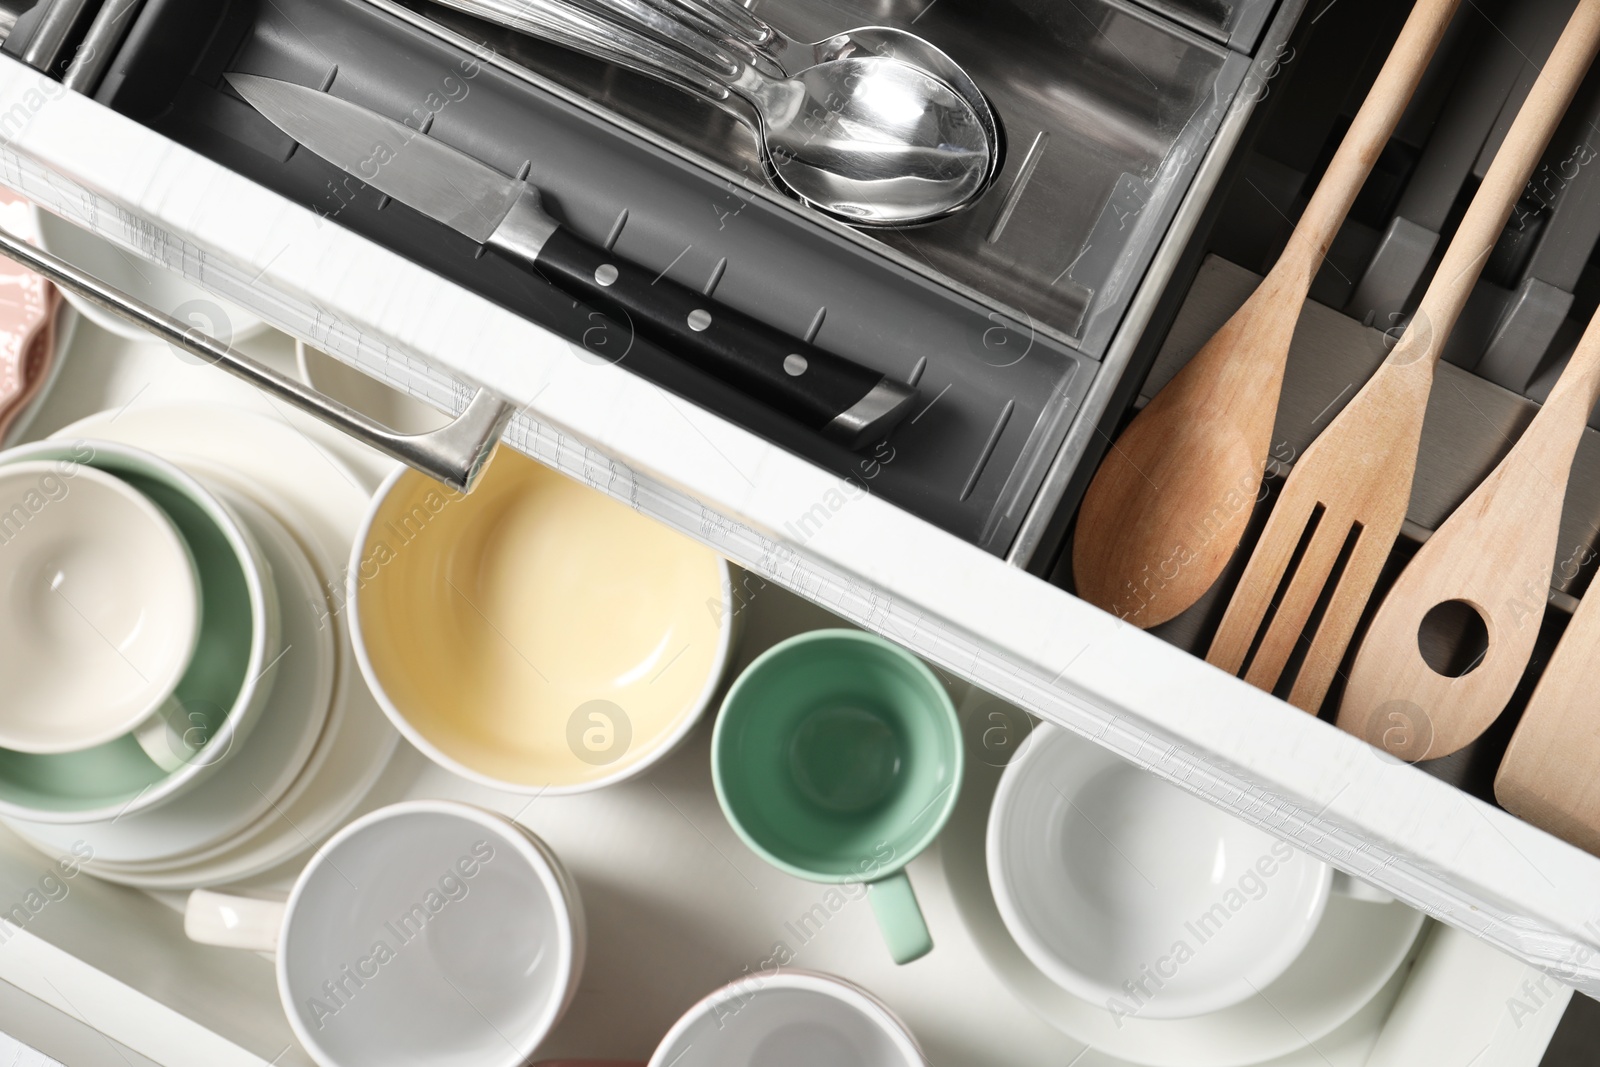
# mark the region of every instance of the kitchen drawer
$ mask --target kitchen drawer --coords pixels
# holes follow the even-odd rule
[[[585,359],[560,336],[91,100],[65,92],[15,62],[0,61],[0,179],[348,361],[445,409],[461,411],[477,382],[520,405],[508,443],[716,549],[749,570],[903,644],[961,678],[1087,736],[1146,768],[1590,993],[1600,993],[1600,863],[1424,770],[1395,763],[1335,728],[1206,666],[1182,647],[1102,613],[1018,564],[1048,569],[1067,530],[1084,459],[1132,403],[1198,273],[1226,197],[1212,195],[1225,167],[1248,174],[1235,149],[1257,103],[1278,89],[1270,80],[1231,103],[1084,392],[1075,418],[1011,544],[1009,562],[803,453],[618,367]],[[1311,48],[1316,28],[1289,2],[1260,37],[1257,68],[1294,72],[1296,48]],[[1391,37],[1399,14],[1368,5],[1386,19]],[[1366,52],[1383,42],[1369,28]]]
[[[858,896],[817,922],[822,888],[766,866],[747,850],[718,807],[710,778],[710,718],[647,775],[584,795],[529,798],[467,782],[401,745],[362,808],[418,797],[463,799],[516,817],[556,848],[576,880],[588,914],[589,950],[577,997],[539,1056],[641,1057],[684,1009],[705,991],[758,965],[780,940],[794,952],[793,965],[837,974],[870,988],[908,1022],[936,1067],[1129,1067],[1034,1015],[1026,982],[1000,961],[1016,949],[983,905],[981,845],[987,799],[1005,754],[992,745],[995,722],[1019,722],[1013,710],[951,676],[943,677],[963,724],[968,766],[956,814],[934,848],[913,862],[911,874],[935,940],[935,951],[912,965],[896,966],[884,951],[871,910]],[[271,961],[254,954],[193,944],[183,934],[183,893],[132,889],[80,875],[42,883],[57,866],[0,828],[0,1053],[8,1034],[69,1067],[264,1067],[306,1067],[278,1003]],[[1525,965],[1447,927],[1429,923],[1395,975],[1346,1022],[1268,1067],[1534,1067],[1572,994]],[[29,435],[43,435],[95,411],[118,410],[117,425],[150,424],[150,413],[200,406],[229,413],[239,423],[269,419],[292,464],[332,462],[369,489],[389,473],[391,463],[209,368],[79,322],[59,383],[39,411]],[[792,632],[839,623],[831,613],[749,573],[736,576],[743,627],[732,671]],[[1302,1041],[1322,1011],[1313,998],[1290,996],[1253,1012],[1253,1024],[1275,1043]],[[245,894],[284,892],[305,861],[305,854],[236,885]],[[270,332],[241,342],[245,353],[277,367],[293,364],[289,338]],[[1212,1048],[1196,1048],[1193,1062],[1237,1067]],[[1348,979],[1317,970],[1311,980],[1322,993]],[[1399,907],[1346,901],[1345,922],[1364,909]],[[303,498],[285,516],[312,517]]]

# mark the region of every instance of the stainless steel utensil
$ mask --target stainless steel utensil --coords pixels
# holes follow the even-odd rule
[[[738,96],[756,113],[762,154],[777,185],[819,210],[858,225],[903,226],[948,216],[972,204],[988,184],[994,166],[994,145],[982,119],[969,102],[936,76],[899,60],[873,55],[838,59],[812,66],[793,77],[780,76],[758,57],[731,48],[721,52],[708,40],[693,56],[643,32],[555,0],[441,0],[448,6],[669,82],[718,102]]]
[[[883,26],[860,26],[809,44],[793,40],[734,0],[652,0],[655,4],[676,9],[681,16],[724,43],[745,45],[770,58],[783,73],[791,75],[806,68],[843,59],[873,56],[898,59],[943,81],[973,109],[991,145],[991,177],[1000,167],[1003,142],[997,119],[989,102],[967,71],[949,55],[925,39],[909,31]],[[638,3],[642,0],[589,0],[605,4]]]
[[[629,324],[666,349],[837,442],[855,449],[880,440],[909,411],[916,389],[780,331],[578,237],[544,213],[537,188],[398,121],[313,88],[253,75],[227,74],[228,82],[269,121],[314,153],[377,190],[468,237],[530,267],[564,291],[601,307],[620,306]]]

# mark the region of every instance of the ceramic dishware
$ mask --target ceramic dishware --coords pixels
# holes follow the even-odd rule
[[[235,513],[196,478],[154,454],[106,441],[78,439],[39,442],[0,453],[0,465],[47,460],[65,471],[90,468],[114,475],[134,487],[164,512],[188,544],[199,575],[202,625],[194,654],[175,691],[186,721],[182,750],[170,753],[177,768],[171,771],[150,757],[131,735],[70,753],[39,754],[0,750],[0,814],[37,822],[76,823],[104,821],[161,804],[216,771],[253,727],[277,677],[269,668],[279,652],[281,641],[278,595],[258,541]]]
[[[749,1064],[765,1067],[925,1067],[927,1061],[911,1033],[886,1005],[859,987],[828,975],[786,970],[749,976],[715,991],[692,1007],[668,1032],[649,1062],[649,1067],[728,1067]]]
[[[712,552],[526,457],[503,448],[472,495],[462,496],[412,471],[398,471],[380,489],[349,564],[348,603],[361,671],[396,727],[429,758],[474,781],[517,792],[555,795],[589,790],[639,774],[675,748],[702,714],[719,684],[734,639],[728,565]]]
[[[882,932],[897,964],[913,961],[932,949],[932,940],[904,867],[938,836],[955,805],[963,771],[963,752],[955,710],[939,679],[918,658],[876,635],[850,630],[818,630],[782,641],[758,657],[731,687],[717,720],[712,741],[713,782],[723,811],[746,844],[773,865],[798,877],[825,883],[865,883]]]
[[[34,206],[32,211],[41,246],[116,288],[223,341],[236,342],[258,334],[267,327],[263,319],[233,304],[219,299],[172,270],[123,250],[112,242],[46,210]],[[150,333],[70,292],[60,294],[85,318],[113,334],[136,341],[152,342]]]
[[[1248,1000],[1205,1015],[1179,1019],[1158,1019],[1112,1011],[1104,1000],[1093,1001],[1074,995],[1044,973],[1021,951],[996,906],[986,855],[986,840],[995,794],[1008,764],[997,766],[983,758],[971,759],[958,806],[941,838],[940,859],[952,901],[981,958],[1010,996],[1054,1029],[1116,1062],[1161,1067],[1236,1067],[1296,1058],[1318,1048],[1332,1055],[1340,1034],[1366,1017],[1376,1027],[1393,1001],[1382,999],[1405,979],[1404,966],[1415,952],[1425,916],[1395,900],[1381,903],[1334,892],[1311,940],[1280,977]],[[994,751],[978,733],[968,730],[968,743],[986,754]],[[993,703],[985,696],[960,710],[993,712]],[[1015,746],[1014,761],[1033,743]],[[985,714],[985,729],[1001,720]],[[1005,718],[1024,714],[1014,708]]]
[[[1207,662],[1269,692],[1276,690],[1296,653],[1304,654],[1289,686],[1289,702],[1314,715],[1320,710],[1406,518],[1435,366],[1531,175],[1600,48],[1600,0],[1581,0],[1524,100],[1453,235],[1407,327],[1378,369],[1295,462],[1232,596],[1207,654]],[[1306,628],[1320,611],[1308,639]]]
[[[500,816],[456,801],[415,801],[384,807],[349,824],[320,848],[298,877],[286,903],[197,891],[189,898],[185,926],[190,938],[207,943],[275,952],[279,994],[296,1037],[321,1067],[382,1067],[401,1062],[424,1062],[440,1067],[515,1067],[525,1062],[560,1017],[577,988],[585,951],[585,922],[577,889],[554,854],[536,837]]]
[[[320,626],[332,629],[339,654],[334,695],[325,726],[299,776],[259,819],[215,845],[164,862],[93,865],[97,876],[126,885],[167,890],[234,884],[272,870],[315,848],[360,809],[394,756],[400,737],[353,666],[342,583],[337,580],[382,475],[368,475],[347,439],[294,412],[279,418],[224,403],[139,403],[125,409],[98,413],[57,431],[56,438],[68,442],[86,438],[114,442],[158,453],[215,485],[258,502],[289,528],[325,584],[325,596],[311,605]]]
[[[1029,960],[1066,991],[1127,1018],[1182,1019],[1214,1013],[1249,999],[1276,980],[1301,954],[1321,920],[1335,879],[1332,868],[1062,728],[1047,724],[1039,726],[1001,780],[989,817],[985,854],[993,896],[1006,927]],[[1340,878],[1340,889],[1375,900],[1387,899],[1356,882]]]
[[[263,817],[284,818],[291,790],[322,739],[335,693],[339,628],[328,624],[330,609],[319,575],[293,534],[274,515],[242,495],[218,486],[215,491],[258,538],[279,590],[283,653],[271,669],[278,677],[260,714],[261,723],[230,757],[227,773],[213,775],[159,806],[95,823],[51,824],[5,818],[5,824],[44,851],[63,856],[81,842],[93,851],[83,865],[90,873],[114,879],[121,873],[182,868],[208,852],[231,841]],[[294,820],[304,831],[315,829],[306,820]]]
[[[0,465],[0,674],[8,679],[8,693],[0,719],[0,746],[23,753],[50,754],[85,750],[132,732],[147,753],[157,760],[179,748],[188,725],[173,692],[190,664],[200,626],[200,588],[194,560],[185,541],[165,513],[130,484],[94,468],[57,461],[39,460]]]

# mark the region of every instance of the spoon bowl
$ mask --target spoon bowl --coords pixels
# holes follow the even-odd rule
[[[828,214],[862,225],[899,225],[943,217],[968,205],[987,185],[994,161],[990,141],[971,105],[931,74],[898,60],[869,56],[828,61],[808,68],[790,79],[741,78],[739,91],[755,104],[762,119],[766,155],[774,175],[794,196]]]
[[[1004,137],[997,118],[986,97],[965,69],[942,50],[918,35],[892,27],[868,26],[855,28],[811,44],[793,42],[772,30],[771,42],[761,47],[787,74],[811,66],[847,59],[875,56],[899,61],[927,73],[941,82],[968,104],[983,130],[989,146],[989,169],[985,179],[986,186],[998,172],[1003,159]]]

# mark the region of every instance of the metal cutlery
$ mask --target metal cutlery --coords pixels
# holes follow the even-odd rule
[[[783,73],[791,75],[809,67],[842,59],[875,55],[899,60],[939,78],[971,106],[991,143],[991,177],[999,167],[1002,154],[1002,134],[990,103],[965,69],[942,50],[917,34],[891,27],[867,26],[850,29],[810,44],[791,39],[734,0],[654,0],[661,5],[676,7],[684,19],[698,24],[703,32],[725,42],[744,45],[771,59]],[[640,0],[594,0],[601,3],[634,3]]]
[[[1435,364],[1535,165],[1600,47],[1600,0],[1581,0],[1518,113],[1465,214],[1409,326],[1375,374],[1296,462],[1226,611],[1206,659],[1267,691],[1275,689],[1320,600],[1327,600],[1292,686],[1289,702],[1314,714],[1320,707],[1405,518]]]
[[[1338,726],[1401,758],[1413,760],[1449,756],[1477,738],[1506,708],[1529,662],[1545,611],[1568,478],[1579,443],[1600,394],[1600,316],[1596,314],[1544,405],[1507,455],[1422,546],[1385,597],[1358,650],[1339,709]],[[1488,644],[1481,657],[1459,676],[1440,673],[1424,659],[1417,639],[1424,620],[1437,606],[1461,601],[1485,622]]]
[[[783,190],[820,211],[862,226],[903,226],[936,220],[969,207],[986,188],[993,171],[994,147],[983,122],[970,103],[937,76],[898,60],[875,55],[845,57],[809,67],[790,76],[742,49],[717,50],[712,41],[685,47],[678,26],[669,45],[638,26],[625,26],[558,0],[441,0],[447,6],[606,60],[722,103],[737,98],[756,115],[756,130],[770,175]]]
[[[232,73],[226,79],[262,116],[309,150],[382,193],[532,269],[574,297],[606,306],[620,306],[638,331],[684,359],[843,445],[857,449],[882,439],[907,412],[917,390],[776,329],[590,243],[561,226],[542,209],[537,187],[505,174],[412,127],[316,89],[252,75]]]
[[[1078,595],[1138,626],[1149,627],[1171,619],[1193,605],[1214,584],[1242,539],[1266,468],[1290,341],[1314,276],[1380,152],[1397,125],[1460,1],[1423,0],[1417,3],[1278,260],[1250,298],[1124,430],[1111,447],[1085,494],[1076,525],[1072,568]]]

